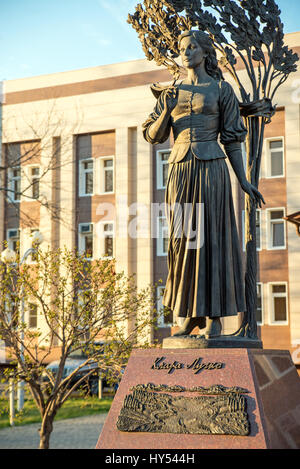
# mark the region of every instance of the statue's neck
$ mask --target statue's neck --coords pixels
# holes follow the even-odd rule
[[[206,71],[205,67],[204,62],[200,64],[195,68],[188,68],[187,70],[188,74],[186,79],[185,80],[186,83],[194,85],[200,84],[209,81],[211,78]]]

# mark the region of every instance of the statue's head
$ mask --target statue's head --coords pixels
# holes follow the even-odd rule
[[[189,30],[191,31],[186,31],[179,36],[178,43],[180,53],[184,67],[189,68],[194,68],[199,65],[203,61],[205,61],[205,68],[207,73],[214,78],[218,80],[222,79],[223,77],[222,73],[218,66],[217,56],[211,38],[207,33],[197,30]]]

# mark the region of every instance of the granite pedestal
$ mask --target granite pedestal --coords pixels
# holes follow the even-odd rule
[[[96,449],[237,449],[300,448],[300,380],[288,351],[249,349],[158,349],[134,350],[131,356],[97,444]],[[220,385],[226,388],[238,387],[246,390],[247,412],[250,430],[247,436],[212,434],[164,433],[144,431],[127,432],[118,430],[117,423],[125,400],[133,386],[149,384],[155,385],[182,386],[187,389]],[[190,397],[191,393],[179,393]]]

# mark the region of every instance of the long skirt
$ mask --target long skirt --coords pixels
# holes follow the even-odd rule
[[[168,261],[168,275],[163,300],[164,305],[172,310],[175,317],[200,317],[207,316],[212,318],[231,316],[246,310],[245,303],[243,273],[239,240],[236,225],[230,177],[226,162],[223,158],[206,161],[197,159],[189,152],[184,161],[170,165],[166,194],[167,217],[169,230]]]

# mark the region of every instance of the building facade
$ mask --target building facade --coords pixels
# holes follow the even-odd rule
[[[2,159],[9,167],[1,183],[8,190],[0,192],[0,242],[6,241],[13,250],[19,240],[21,255],[30,245],[30,234],[37,229],[43,234],[45,244],[54,248],[66,246],[76,248],[91,258],[116,257],[117,269],[129,274],[136,274],[138,288],[157,283],[157,303],[160,308],[162,293],[167,274],[167,226],[163,207],[168,168],[168,156],[172,147],[172,137],[164,144],[152,146],[144,140],[141,126],[156,104],[149,85],[155,82],[171,82],[169,72],[144,59],[118,64],[5,82],[5,95],[2,110]],[[290,349],[295,363],[300,365],[300,240],[294,226],[286,221],[285,217],[300,210],[300,69],[279,90],[276,96],[277,111],[270,124],[266,128],[259,189],[267,204],[257,211],[257,254],[259,269],[257,281],[259,333],[265,348]],[[244,249],[244,196],[230,167],[236,214],[242,251]],[[157,314],[157,329],[153,331],[153,339],[160,340],[174,329],[173,317]],[[286,43],[300,54],[300,32],[286,35]],[[224,325],[225,334],[237,330],[240,318],[229,318]],[[33,328],[37,327],[39,318],[35,308],[28,311],[28,319]],[[245,72],[240,70],[241,78],[246,80]]]

